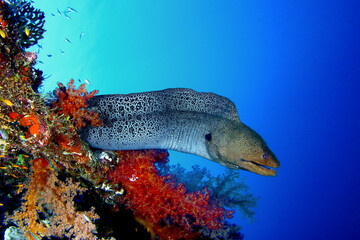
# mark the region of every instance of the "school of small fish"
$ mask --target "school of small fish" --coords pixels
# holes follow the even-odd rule
[[[79,13],[78,12],[75,8],[69,7],[65,8],[67,9],[61,11],[59,8],[56,9],[57,15],[55,14],[56,13],[51,13],[51,16],[56,17],[58,15],[59,16],[67,18],[69,20],[71,20],[71,14],[75,13]],[[24,30],[26,35],[28,36],[30,35],[30,31],[26,25]],[[43,48],[43,46],[39,44],[37,44],[38,48],[37,53],[38,55]],[[4,38],[6,37],[6,34],[0,28],[0,36]],[[79,38],[81,40],[82,40],[84,35],[85,35],[85,32],[84,31],[80,33]],[[72,41],[68,38],[64,38],[64,39],[67,43],[72,44]],[[89,85],[91,84],[89,80],[88,79],[84,79],[85,83]],[[53,57],[55,55],[53,54],[47,54],[46,56],[49,58]],[[61,49],[59,49],[59,51],[62,55],[66,54],[64,53],[66,52]],[[37,60],[37,63],[43,64],[43,62],[39,60]],[[81,82],[80,78],[79,81],[80,82]]]

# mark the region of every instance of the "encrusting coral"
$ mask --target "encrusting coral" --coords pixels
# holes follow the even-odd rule
[[[102,124],[96,113],[87,110],[87,101],[95,95],[97,91],[87,92],[84,84],[77,88],[72,80],[65,86],[59,82],[53,96],[40,94],[38,88],[43,80],[42,71],[34,68],[37,57],[36,52],[26,52],[25,48],[37,43],[44,32],[44,16],[42,12],[32,7],[30,2],[19,0],[6,1],[0,0],[0,188],[0,222],[8,227],[16,223],[28,239],[46,237],[65,237],[77,239],[120,238],[128,231],[142,239],[242,239],[242,235],[238,232],[238,228],[231,227],[223,221],[232,216],[233,211],[225,209],[229,204],[213,200],[214,186],[204,186],[193,191],[188,189],[171,175],[161,175],[155,164],[167,162],[168,153],[164,150],[124,151],[115,152],[90,149],[88,145],[80,140],[78,130],[88,124],[95,126]],[[118,210],[125,219],[120,226],[107,227],[102,225],[104,216],[110,216]],[[81,201],[87,194],[95,197]],[[226,194],[229,188],[225,192],[218,190],[217,195]],[[120,233],[115,229],[122,229]]]

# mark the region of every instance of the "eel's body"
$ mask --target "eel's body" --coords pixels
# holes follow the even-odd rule
[[[270,168],[279,167],[279,162],[261,137],[254,131],[240,121],[234,103],[227,98],[211,93],[203,93],[188,89],[177,88],[150,92],[127,94],[96,96],[88,101],[88,109],[98,113],[103,125],[99,127],[87,127],[81,130],[82,139],[92,147],[111,150],[150,149],[169,149],[198,155],[232,168],[240,168],[264,175],[272,176],[276,175],[276,170]]]

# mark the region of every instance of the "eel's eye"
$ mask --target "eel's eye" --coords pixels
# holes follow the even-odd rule
[[[205,139],[208,141],[211,141],[211,133],[209,133],[205,135]]]
[[[263,159],[267,159],[268,157],[268,155],[267,154],[263,154],[262,158],[263,156]]]

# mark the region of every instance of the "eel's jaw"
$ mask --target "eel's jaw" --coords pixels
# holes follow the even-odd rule
[[[267,176],[276,176],[277,172],[274,168],[278,168],[280,166],[280,162],[276,158],[271,158],[266,161],[260,159],[258,160],[253,161],[249,160],[241,159],[235,162],[225,161],[215,161],[226,167],[234,169],[240,169],[249,171],[260,175]]]
[[[242,161],[241,168],[264,176],[276,176],[277,172],[274,168],[279,166],[275,166],[272,164],[270,164],[274,166],[263,165],[252,161],[243,160],[242,158]]]

